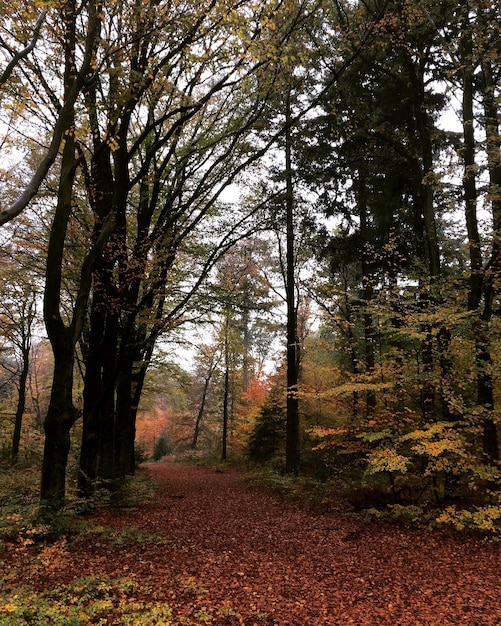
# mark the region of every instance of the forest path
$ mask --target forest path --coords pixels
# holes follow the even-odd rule
[[[248,486],[232,468],[219,473],[212,469],[172,464],[148,465],[146,470],[159,484],[154,501],[138,509],[92,515],[92,522],[112,529],[116,537],[134,534],[139,541],[126,541],[121,545],[98,542],[65,549],[41,574],[40,586],[88,575],[130,576],[156,589],[156,596],[174,606],[175,624],[315,626],[360,625],[418,626],[422,625],[501,626],[501,546],[469,537],[451,536],[441,532],[362,524],[350,517],[337,514],[315,515],[300,503],[286,501],[270,491]]]

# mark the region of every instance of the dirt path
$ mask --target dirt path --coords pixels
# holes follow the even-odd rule
[[[154,502],[138,510],[124,511],[96,519],[96,523],[111,526],[119,533],[131,527],[138,533],[152,533],[156,540],[111,546],[102,543],[70,549],[66,547],[40,575],[39,585],[90,574],[128,575],[156,588],[158,597],[173,603],[176,624],[225,624],[299,626],[369,625],[413,626],[426,625],[501,626],[501,547],[470,538],[446,536],[442,533],[358,525],[350,518],[337,515],[314,515],[299,504],[286,502],[273,494],[249,487],[231,470],[219,473],[209,469],[172,465],[157,465],[148,469],[160,485]]]

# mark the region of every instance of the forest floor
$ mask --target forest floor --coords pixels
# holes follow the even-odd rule
[[[341,511],[315,512],[300,502],[288,500],[266,488],[249,485],[235,469],[218,470],[177,464],[148,465],[145,470],[159,485],[152,500],[137,508],[95,511],[87,520],[87,532],[43,545],[20,540],[5,544],[0,554],[0,562],[10,589],[27,588],[49,608],[48,597],[53,604],[44,623],[39,607],[37,617],[22,618],[16,603],[20,592],[0,600],[0,624],[11,626],[22,624],[188,624],[280,626],[388,625],[395,626],[501,626],[501,544],[441,531],[365,523],[359,518]],[[61,616],[70,615],[71,605],[78,606],[83,621],[57,621],[54,617],[54,602]],[[134,618],[123,608],[125,602],[141,609]],[[89,580],[100,581],[91,592]],[[169,606],[168,613],[159,608]]]

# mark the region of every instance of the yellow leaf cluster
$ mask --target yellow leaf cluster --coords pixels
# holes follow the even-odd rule
[[[369,464],[367,472],[371,474],[382,472],[399,473],[406,473],[410,460],[404,456],[399,454],[392,448],[383,448],[376,451],[369,455],[368,462]]]

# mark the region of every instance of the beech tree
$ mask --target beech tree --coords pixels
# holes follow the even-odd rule
[[[65,245],[67,233],[75,200],[75,190],[78,161],[76,156],[77,144],[77,119],[75,107],[76,100],[86,81],[91,81],[96,74],[96,48],[102,17],[97,3],[90,1],[83,15],[78,12],[76,2],[70,0],[64,2],[59,16],[61,21],[55,23],[61,38],[64,61],[63,90],[63,108],[67,109],[65,119],[68,125],[61,160],[56,206],[50,232],[47,257],[44,297],[44,320],[54,356],[54,373],[48,410],[44,422],[45,442],[41,484],[41,509],[48,512],[64,505],[66,469],[70,444],[70,431],[78,416],[73,400],[73,373],[75,349],[83,327],[91,285],[92,267],[111,232],[112,219],[102,221],[85,252],[72,309],[68,317],[61,307]],[[77,67],[77,47],[83,42],[84,50],[81,65]],[[81,16],[86,15],[82,37],[78,28]]]
[[[190,7],[179,21],[174,7],[158,7],[155,3],[118,10],[109,5],[91,16],[96,22],[88,32],[102,25],[100,39],[86,39],[93,68],[100,68],[85,84],[81,104],[86,115],[74,116],[79,129],[65,143],[58,205],[62,226],[49,251],[49,265],[60,266],[64,226],[69,224],[71,199],[76,197],[76,171],[81,172],[93,218],[86,225],[89,247],[84,253],[80,282],[65,345],[60,345],[64,332],[48,331],[58,353],[57,372],[64,360],[67,411],[58,410],[60,428],[54,430],[54,438],[63,437],[66,445],[56,447],[63,457],[67,454],[67,435],[76,415],[70,404],[70,358],[81,331],[92,272],[93,282],[89,325],[82,351],[87,356],[84,397],[84,430],[81,459],[81,488],[84,493],[96,475],[112,479],[133,471],[134,422],[144,378],[158,336],[179,319],[184,308],[217,257],[244,233],[245,213],[225,233],[213,215],[221,192],[248,164],[266,152],[266,144],[253,146],[246,140],[263,111],[267,93],[274,85],[273,59],[285,33],[276,34],[266,21],[283,7],[279,4],[255,8],[248,2],[231,9],[215,1],[200,14],[198,7]],[[64,462],[55,464],[50,460],[55,450],[48,442],[41,499],[59,504],[62,492]],[[57,310],[59,277],[57,272],[48,276],[45,298],[49,327],[60,316]],[[193,237],[201,235],[201,223],[208,216],[219,230],[217,242],[205,248],[205,261]],[[201,260],[200,271],[179,290],[174,288],[186,259],[195,259],[194,250]],[[66,41],[75,41],[75,23],[68,19]],[[71,56],[68,52],[67,75],[72,76]],[[240,28],[244,17],[248,27],[244,34]]]

